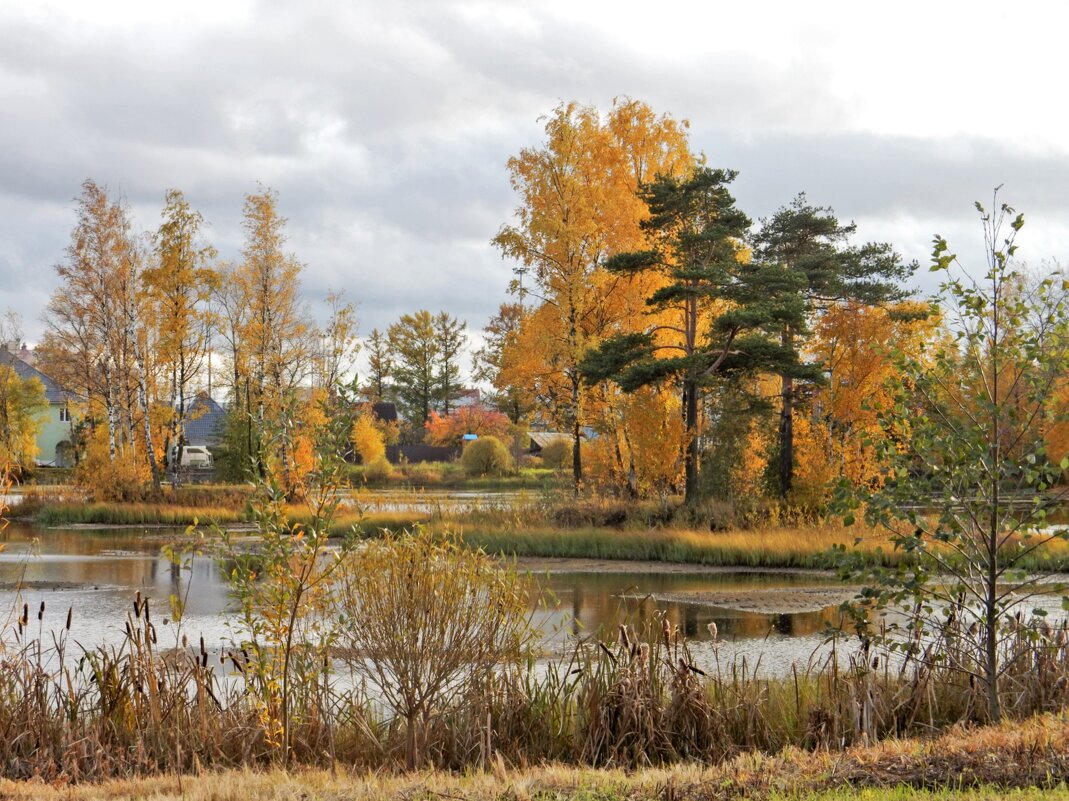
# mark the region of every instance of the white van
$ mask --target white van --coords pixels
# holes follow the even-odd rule
[[[205,446],[185,446],[182,450],[181,467],[205,468],[209,468],[213,466],[213,460],[210,452]]]

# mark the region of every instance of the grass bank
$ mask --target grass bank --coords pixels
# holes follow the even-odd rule
[[[369,475],[361,464],[349,466],[347,472],[350,483],[355,487],[389,488],[446,489],[469,491],[511,491],[528,490],[537,491],[554,489],[567,484],[560,471],[546,468],[521,468],[509,475],[476,477],[468,475],[458,462],[421,462],[394,466],[387,475],[375,474]]]
[[[856,551],[873,564],[894,565],[902,563],[909,557],[893,548],[885,532],[837,525],[757,525],[751,528],[712,532],[685,528],[651,527],[633,521],[621,526],[554,525],[553,514],[538,503],[509,505],[496,509],[468,510],[444,505],[421,511],[368,507],[365,511],[342,510],[331,529],[334,536],[343,536],[355,527],[367,536],[374,536],[384,528],[395,531],[424,525],[435,531],[461,531],[465,542],[495,555],[522,557],[550,557],[648,561],[730,567],[827,569],[835,564],[831,550],[840,544],[853,548],[856,537],[861,539]],[[32,520],[47,526],[82,525],[135,525],[185,527],[191,525],[236,525],[250,521],[244,505],[200,505],[46,502],[33,509]],[[1069,544],[1057,540],[1029,555],[1023,562],[1024,569],[1043,571],[1069,571]],[[289,509],[292,520],[301,521],[307,515],[299,505]]]
[[[835,545],[853,542],[854,533],[839,526],[792,528],[775,528],[721,532],[711,532],[665,529],[634,530],[630,529],[589,528],[571,529],[561,527],[490,529],[475,525],[462,527],[464,541],[489,553],[521,557],[553,557],[651,561],[707,565],[779,568],[826,568],[831,565],[830,552]],[[893,561],[896,557],[891,553],[885,536],[873,533],[860,548],[875,561]]]
[[[1069,792],[1064,783],[1069,752],[1069,727],[1064,716],[1046,715],[1018,724],[976,729],[958,729],[932,740],[909,740],[853,748],[837,753],[788,750],[774,756],[746,754],[720,766],[686,765],[630,771],[549,765],[520,769],[495,761],[486,769],[465,774],[431,771],[402,775],[350,771],[344,765],[335,770],[237,770],[119,780],[75,786],[32,779],[25,781],[0,780],[0,797],[14,801],[92,801],[99,799],[171,801],[293,801],[406,801],[461,798],[468,801],[722,801],[745,798],[754,801],[912,801],[994,801],[998,799],[1069,801]]]

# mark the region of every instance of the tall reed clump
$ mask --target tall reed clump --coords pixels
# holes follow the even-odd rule
[[[614,642],[589,642],[579,646],[570,658],[535,677],[530,674],[493,683],[485,695],[461,708],[492,710],[495,750],[517,764],[557,761],[631,768],[681,761],[719,762],[743,752],[774,753],[789,746],[807,749],[836,749],[893,738],[928,735],[961,723],[988,723],[983,686],[954,668],[954,660],[964,655],[954,634],[925,646],[947,650],[948,662],[940,668],[917,655],[889,655],[865,639],[850,653],[839,643],[823,661],[793,669],[787,677],[769,677],[744,659],[724,663],[697,659],[679,629],[665,621],[656,636],[623,626]],[[1018,718],[1064,708],[1069,701],[1069,622],[1056,627],[1022,628],[1004,644],[1007,663],[1017,665],[1017,673],[1005,683],[1006,710]],[[461,713],[447,725],[457,738],[476,730],[481,721]],[[477,751],[481,746],[471,741],[452,752]],[[463,760],[448,766],[464,767]]]
[[[125,622],[123,641],[117,646],[78,650],[72,640],[73,610],[68,610],[65,627],[46,642],[40,626],[46,607],[42,602],[36,611],[37,625],[31,620],[31,609],[25,604],[15,623],[0,664],[0,755],[5,777],[76,781],[126,775],[197,770],[201,765],[235,766],[262,762],[264,749],[255,718],[237,690],[219,683],[210,666],[204,643],[170,653],[160,644],[148,601],[137,597]]]

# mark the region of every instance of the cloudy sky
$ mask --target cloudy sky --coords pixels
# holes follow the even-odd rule
[[[857,223],[862,238],[894,242],[908,257],[926,261],[933,233],[942,233],[962,256],[977,257],[979,233],[971,203],[1003,183],[1002,197],[1027,214],[1021,254],[1032,263],[1069,258],[1069,107],[1064,101],[1066,9],[1063,3],[1033,3],[1020,10],[988,2],[808,3],[650,2],[385,0],[185,0],[175,3],[0,0],[0,307],[20,311],[28,339],[35,341],[73,221],[73,199],[87,176],[126,196],[140,228],[155,229],[165,189],[179,187],[210,222],[209,237],[225,258],[238,255],[242,196],[263,184],[278,190],[292,249],[306,265],[305,290],[313,304],[334,287],[358,303],[363,333],[419,308],[448,309],[479,329],[502,299],[511,268],[488,243],[515,205],[504,164],[510,155],[541,141],[540,117],[564,99],[608,107],[615,96],[630,96],[691,123],[692,144],[715,165],[741,170],[735,188],[741,206],[755,219],[769,214],[800,191]]]

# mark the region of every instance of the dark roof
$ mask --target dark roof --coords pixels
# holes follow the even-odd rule
[[[218,443],[222,435],[226,411],[216,402],[204,393],[194,398],[187,407],[186,418],[184,425],[185,435],[187,443],[194,445],[202,445]]]
[[[395,403],[390,402],[379,402],[372,405],[373,415],[382,422],[396,422],[398,419],[398,414]]]
[[[0,365],[10,366],[19,377],[23,379],[36,378],[43,384],[47,401],[52,404],[62,404],[67,402],[67,393],[51,378],[9,351],[4,347],[0,346]]]

